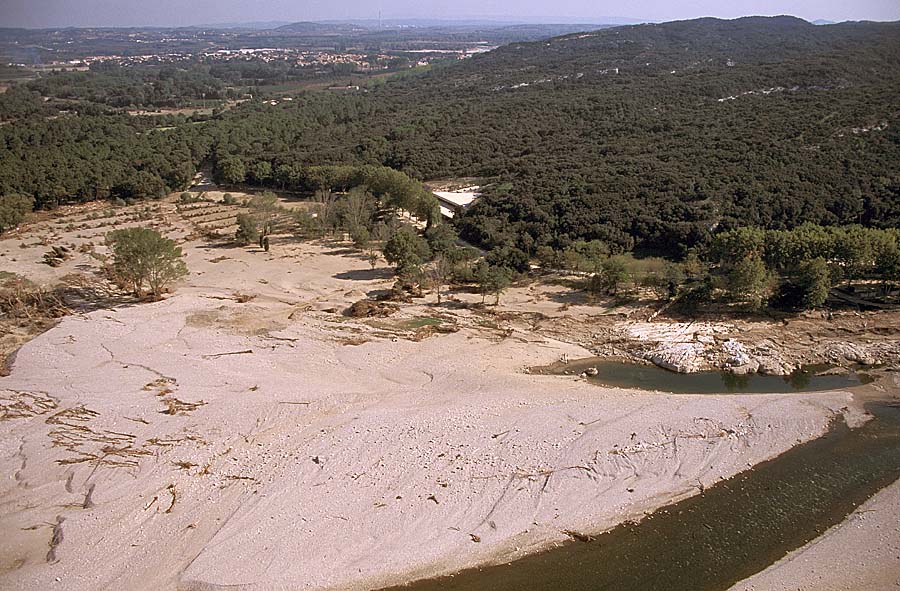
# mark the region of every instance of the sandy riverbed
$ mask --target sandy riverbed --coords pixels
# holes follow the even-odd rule
[[[5,419],[0,425],[0,586],[18,589],[368,589],[490,561],[506,560],[566,539],[565,530],[596,532],[685,496],[822,433],[837,412],[859,421],[851,394],[838,392],[782,396],[680,396],[602,389],[575,378],[527,375],[523,368],[592,354],[579,346],[535,331],[520,318],[486,320],[471,311],[417,304],[382,322],[352,320],[333,312],[392,282],[385,268],[370,269],[364,258],[333,244],[276,243],[271,252],[184,243],[192,274],[175,295],[159,303],[117,307],[71,316],[24,346],[0,386]],[[423,339],[402,323],[426,316],[440,316],[460,330]],[[40,258],[6,245],[24,273]],[[509,306],[536,295],[524,290],[511,295]],[[241,304],[233,295],[237,292],[255,297]]]

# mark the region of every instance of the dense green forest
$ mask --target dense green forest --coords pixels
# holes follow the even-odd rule
[[[99,64],[87,72],[67,72],[55,73],[28,83],[26,87],[44,97],[87,102],[114,107],[176,107],[206,99],[217,100],[236,97],[234,92],[226,88],[222,80],[210,74],[209,69],[200,67],[178,68],[172,66],[133,68]]]
[[[170,118],[165,120],[82,114],[47,121],[38,104],[21,95],[23,118],[0,128],[0,192],[32,194],[38,206],[116,195],[149,196],[183,187],[196,167],[208,159],[229,181],[312,192],[310,165],[385,165],[419,179],[478,177],[485,179],[486,193],[457,223],[462,236],[482,246],[533,256],[542,248],[564,249],[578,241],[602,241],[612,253],[635,250],[679,258],[695,247],[707,246],[717,233],[746,225],[781,231],[804,224],[897,227],[900,211],[900,25],[875,23],[814,26],[796,18],[710,19],[609,29],[530,43],[517,43],[452,64],[374,84],[357,94],[305,93],[277,105],[254,101],[205,119]],[[90,84],[76,92],[89,98]]]

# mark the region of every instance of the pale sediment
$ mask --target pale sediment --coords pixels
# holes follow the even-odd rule
[[[277,326],[283,330],[257,336],[217,326],[215,319],[233,319],[243,306],[184,294],[156,304],[70,318],[24,347],[1,387],[12,393],[39,389],[53,398],[57,407],[3,423],[3,473],[18,475],[0,490],[4,581],[16,589],[44,589],[58,576],[67,589],[207,589],[366,588],[520,555],[566,538],[564,530],[599,531],[689,494],[822,433],[832,415],[851,401],[850,394],[834,393],[790,396],[680,397],[602,389],[575,379],[525,375],[520,368],[589,352],[551,340],[489,339],[469,330],[420,342],[379,339],[357,346],[341,346],[334,335],[348,327],[314,313]],[[53,548],[55,563],[44,560],[53,532],[40,524],[53,523],[62,510],[64,538]],[[213,322],[187,321],[205,310]]]

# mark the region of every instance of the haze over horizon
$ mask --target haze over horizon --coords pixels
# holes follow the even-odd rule
[[[862,0],[850,3],[839,0],[737,0],[726,7],[720,1],[696,0],[675,5],[661,0],[634,0],[623,14],[621,3],[580,0],[561,0],[554,4],[550,15],[546,4],[537,0],[458,0],[454,3],[418,2],[411,0],[345,0],[341,2],[281,0],[250,2],[239,0],[159,0],[152,2],[133,0],[8,0],[0,9],[0,25],[7,27],[43,28],[61,27],[172,26],[209,25],[240,22],[350,20],[385,19],[497,20],[502,21],[613,23],[629,20],[640,22],[681,20],[709,16],[723,18],[734,18],[751,15],[792,15],[812,21],[819,19],[835,21],[855,20],[900,21],[900,3],[895,0]]]

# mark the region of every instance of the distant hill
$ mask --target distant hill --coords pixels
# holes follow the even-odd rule
[[[600,240],[614,248],[676,255],[708,243],[711,232],[750,224],[779,230],[808,222],[826,225],[858,223],[892,227],[900,225],[900,23],[843,23],[824,27],[786,16],[720,20],[711,18],[576,32],[534,42],[518,42],[448,65],[387,81],[359,95],[323,100],[309,96],[276,114],[228,113],[229,124],[241,125],[250,147],[256,129],[266,129],[259,145],[292,146],[289,154],[241,147],[240,156],[250,165],[262,158],[274,166],[286,160],[300,165],[329,163],[384,164],[422,178],[482,177],[488,179],[483,197],[456,223],[466,239],[489,248],[511,247],[532,255],[541,244],[563,248],[578,240]]]
[[[277,27],[274,31],[280,33],[288,33],[308,35],[345,35],[366,31],[364,27],[347,23],[343,24],[316,22],[295,22]]]
[[[258,22],[246,22],[218,23],[198,25],[192,28],[238,30],[268,30],[275,29],[292,23],[285,21],[260,21]]]
[[[690,72],[697,73],[725,67],[729,63],[736,65],[801,62],[809,61],[811,55],[840,52],[848,59],[843,64],[828,62],[829,68],[855,78],[857,68],[850,63],[865,57],[873,46],[900,58],[900,44],[890,52],[892,42],[899,41],[900,23],[846,23],[820,27],[793,16],[774,17],[748,17],[732,20],[707,18],[658,24],[644,24],[568,34],[538,42],[515,43],[502,47],[470,64],[459,65],[471,75],[500,80],[516,79],[523,65],[535,72],[551,75],[583,70],[586,76],[599,69],[618,68],[633,73],[666,72],[688,68]]]

